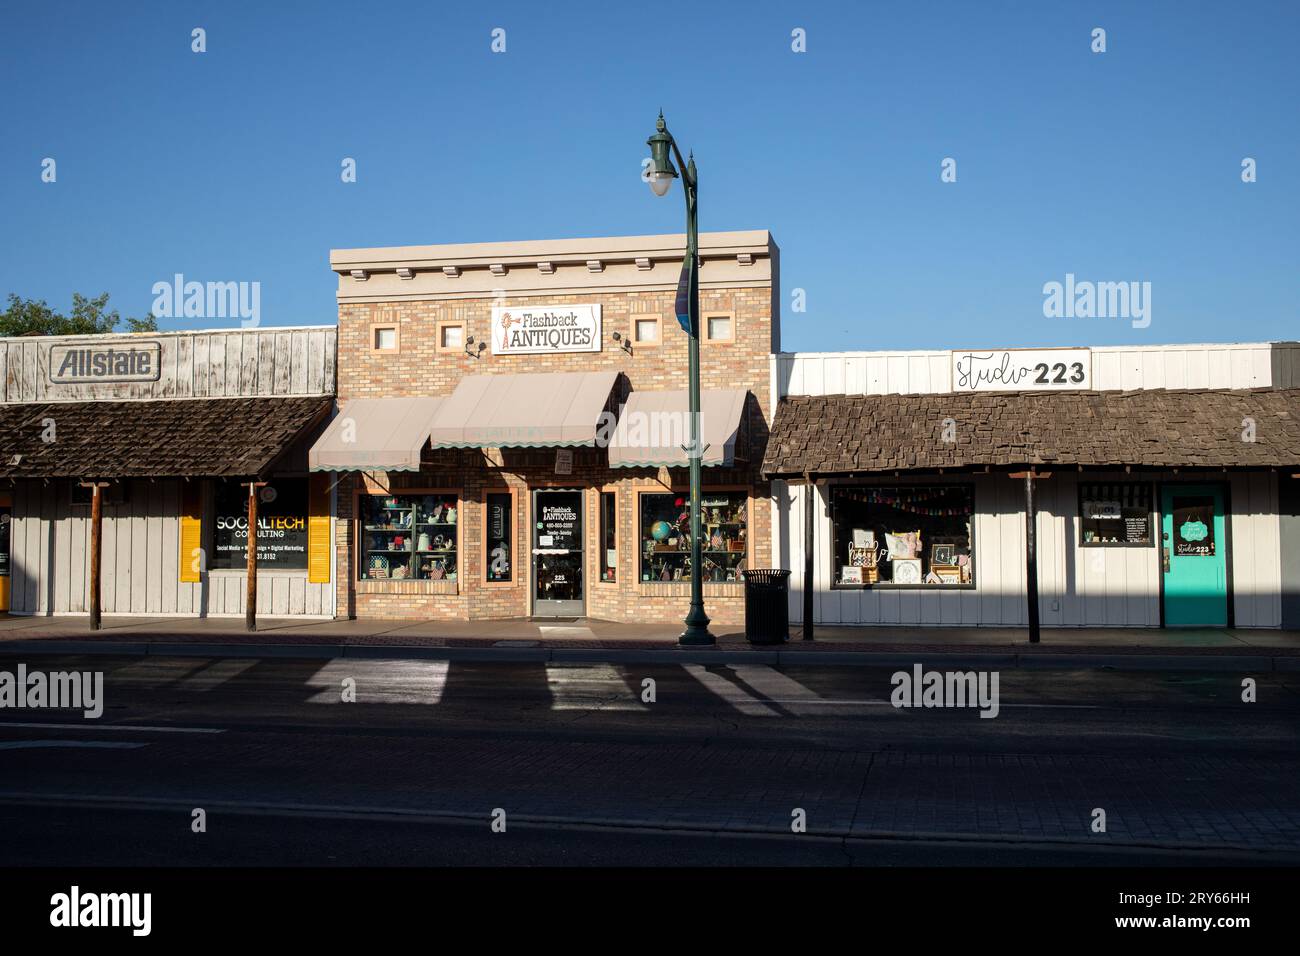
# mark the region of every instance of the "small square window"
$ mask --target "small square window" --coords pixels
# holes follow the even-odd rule
[[[659,339],[659,320],[655,318],[640,318],[635,320],[634,329],[634,341],[638,343],[657,343]]]
[[[398,347],[398,335],[396,326],[375,326],[373,331],[372,349],[376,351],[396,351]]]
[[[712,315],[706,317],[706,336],[708,341],[715,342],[731,342],[734,338],[733,318],[729,315]]]
[[[465,326],[461,323],[439,324],[437,344],[439,351],[459,351],[464,348],[466,339]]]

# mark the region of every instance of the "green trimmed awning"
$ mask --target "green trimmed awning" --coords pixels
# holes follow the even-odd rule
[[[452,394],[441,403],[432,423],[430,438],[432,448],[596,446],[602,414],[613,411],[620,371],[589,371],[466,376],[460,380]]]
[[[609,467],[686,467],[690,462],[685,448],[689,443],[689,398],[687,390],[633,391],[620,412],[618,424],[609,446]],[[735,463],[738,438],[742,430],[748,391],[741,389],[701,391],[701,433],[703,446],[702,465],[730,467]]]

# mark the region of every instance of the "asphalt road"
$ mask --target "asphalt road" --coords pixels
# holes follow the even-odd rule
[[[1300,860],[1300,675],[1020,670],[1001,673],[998,717],[983,720],[974,709],[892,707],[891,669],[824,667],[473,664],[432,662],[163,659],[23,658],[29,669],[106,671],[105,709],[98,721],[65,711],[0,709],[0,865],[734,865],[1293,865]],[[1258,703],[1241,702],[1242,677],[1258,680]],[[207,832],[192,832],[193,810],[203,809]],[[0,671],[13,670],[19,659],[0,656]],[[1093,831],[1098,810],[1105,812],[1106,832]]]

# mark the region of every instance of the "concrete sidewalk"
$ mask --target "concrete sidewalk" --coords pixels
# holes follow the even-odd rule
[[[681,625],[625,624],[591,619],[452,622],[421,621],[261,619],[256,633],[245,631],[243,619],[218,618],[107,617],[100,632],[90,632],[86,617],[0,617],[0,654],[98,653],[137,656],[141,655],[413,658],[518,661],[569,661],[890,665],[914,662],[970,662],[993,667],[1087,667],[1300,670],[1300,631],[1241,629],[1043,629],[1041,644],[1031,645],[1023,628],[915,627],[818,627],[813,641],[803,641],[796,626],[789,641],[777,646],[751,645],[737,627],[716,627],[717,647],[685,649],[675,645]]]

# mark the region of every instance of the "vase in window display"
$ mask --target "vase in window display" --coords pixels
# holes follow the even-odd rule
[[[446,515],[446,522],[450,524],[455,524],[457,521],[457,509],[454,507],[448,507]]]
[[[417,542],[417,549],[421,551],[426,551],[430,549],[431,545],[431,540],[428,532],[421,532],[418,537]]]

